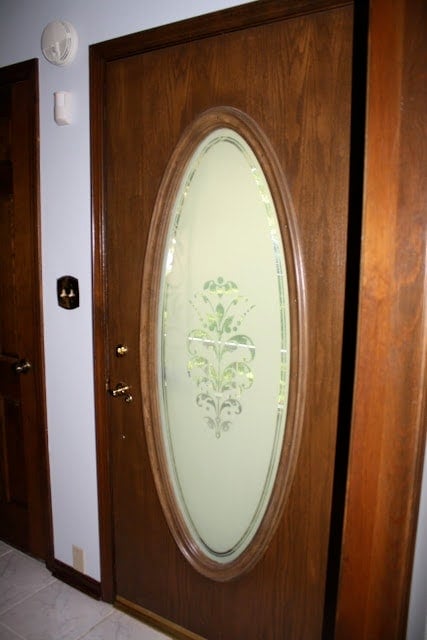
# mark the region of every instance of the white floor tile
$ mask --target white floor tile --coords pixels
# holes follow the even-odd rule
[[[0,617],[0,622],[9,627],[27,640],[76,640],[80,638],[113,611],[110,605],[95,600],[59,581],[55,581]]]
[[[9,629],[0,624],[0,640],[22,640],[22,636],[19,636]]]
[[[170,637],[115,609],[111,605],[97,601],[54,578],[42,563],[22,553],[0,540],[0,640],[166,640]]]
[[[8,545],[4,542],[0,540],[0,556],[1,556],[14,550],[11,546]]]
[[[54,581],[55,579],[42,563],[15,550],[0,556],[0,614],[1,614],[25,599],[38,590],[43,588]]]
[[[120,612],[116,611],[104,621],[100,623],[80,640],[163,640],[170,638],[135,619]]]

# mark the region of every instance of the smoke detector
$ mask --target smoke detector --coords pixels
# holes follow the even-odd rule
[[[51,63],[58,66],[66,65],[72,62],[77,51],[78,45],[78,36],[76,31],[72,24],[66,21],[52,21],[43,30],[41,41],[41,46],[44,57]]]

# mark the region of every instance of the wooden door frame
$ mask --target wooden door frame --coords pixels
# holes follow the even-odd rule
[[[25,452],[28,475],[27,486],[28,492],[29,548],[24,550],[49,563],[53,557],[53,540],[48,458],[44,356],[42,302],[41,251],[39,165],[39,98],[38,59],[33,59],[5,67],[0,70],[0,83],[5,84],[16,84],[24,81],[29,87],[32,101],[28,108],[30,135],[28,154],[29,185],[26,200],[29,211],[30,227],[28,231],[33,239],[33,285],[34,295],[31,301],[35,323],[32,331],[35,337],[32,374],[36,391],[34,410],[38,421],[32,428]]]
[[[426,310],[427,154],[425,107],[427,100],[425,73],[427,66],[427,46],[425,35],[427,12],[424,0],[370,0],[368,88],[359,321],[353,415],[336,629],[336,638],[344,640],[376,638],[398,639],[405,638],[425,445],[427,336]]]
[[[376,362],[369,360],[373,344],[381,344],[383,325],[375,321],[380,317],[372,305],[381,295],[381,319],[389,329],[389,338],[397,341],[403,329],[414,342],[413,354],[419,348],[420,354],[412,363],[401,347],[399,354],[405,361],[405,373],[416,377],[419,392],[424,376],[420,360],[426,351],[426,340],[422,328],[424,322],[420,307],[425,299],[421,248],[415,236],[416,216],[413,203],[408,203],[398,229],[387,223],[397,220],[389,212],[390,201],[384,200],[388,178],[397,179],[397,172],[402,171],[401,183],[410,178],[405,161],[417,135],[405,130],[409,138],[405,154],[398,158],[390,152],[393,131],[386,132],[386,155],[380,155],[378,139],[385,135],[382,108],[387,107],[392,124],[396,123],[397,96],[405,98],[412,87],[402,85],[394,66],[402,63],[391,57],[390,75],[377,68],[387,60],[385,42],[390,35],[381,24],[382,15],[387,16],[386,25],[393,25],[394,11],[400,8],[401,15],[407,17],[411,0],[395,0],[387,6],[388,0],[371,0],[368,119],[368,144],[365,159],[366,185],[364,209],[361,286],[354,411],[340,581],[337,602],[337,638],[368,638],[370,634],[350,635],[358,620],[376,619],[379,628],[390,628],[390,603],[396,604],[397,615],[393,633],[384,637],[396,638],[406,622],[421,476],[424,437],[423,414],[425,392],[415,399],[415,391],[403,391],[406,381],[403,375],[391,381],[388,391],[389,398],[400,397],[396,414],[390,418],[378,397],[383,379],[375,376],[377,371],[387,372],[388,352],[376,350]],[[309,12],[341,6],[350,3],[307,0],[263,0],[90,46],[91,136],[94,341],[95,353],[95,397],[101,560],[101,594],[108,602],[114,599],[114,568],[111,482],[109,464],[110,441],[107,422],[106,383],[106,255],[104,241],[105,218],[103,161],[104,83],[106,66],[111,61],[160,47],[184,42]],[[397,293],[404,294],[406,272],[392,274],[390,268],[395,247],[405,253],[407,265],[411,251],[417,251],[418,260],[412,292],[418,313],[416,322],[410,327],[399,305]],[[393,546],[387,550],[403,560],[404,569],[390,563],[389,555],[375,552],[373,533],[386,530]],[[413,18],[405,24],[398,20],[390,30],[400,43],[413,30],[418,36],[422,24]],[[352,526],[358,531],[361,504],[367,504],[364,536],[351,537]],[[382,253],[386,244],[378,243],[376,220],[384,221],[381,230],[388,238],[388,254]],[[400,519],[391,519],[392,495],[397,492],[400,509]],[[362,483],[368,472],[375,485],[374,495],[368,495]],[[401,247],[398,242],[404,224],[408,225],[409,246]],[[371,597],[364,598],[366,575],[371,578],[370,586],[378,588]],[[380,591],[380,577],[388,579],[389,586],[386,599]],[[409,437],[401,438],[404,416],[410,421]],[[411,58],[410,39],[406,39],[404,46],[411,62]],[[383,509],[375,509],[375,500],[385,499]],[[360,563],[360,571],[349,565],[349,559]],[[387,465],[393,465],[393,478],[386,475]],[[413,415],[410,403],[416,399],[417,411]],[[421,153],[417,162],[420,176],[422,170]],[[347,605],[352,617],[342,617]],[[384,95],[390,98],[390,105],[383,105]],[[405,121],[408,130],[409,118],[402,117],[400,127]],[[378,288],[372,299],[372,283]],[[421,189],[417,197],[420,205],[423,193]],[[390,313],[396,323],[390,328]],[[374,443],[367,437],[376,432]],[[364,416],[358,409],[364,402]],[[420,98],[415,108],[421,110]],[[421,11],[422,0],[416,0]]]

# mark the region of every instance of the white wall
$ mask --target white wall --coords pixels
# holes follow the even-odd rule
[[[241,3],[241,0],[80,0],[0,0],[0,67],[40,56],[40,121],[42,246],[47,402],[55,556],[60,561],[72,565],[72,544],[84,549],[86,560],[86,574],[99,580],[99,551],[94,423],[91,281],[88,48],[92,43]],[[40,51],[40,39],[43,28],[48,22],[59,18],[70,20],[78,31],[80,42],[78,54],[72,66],[61,68],[46,63]],[[427,565],[427,489],[425,485],[418,535],[408,638],[418,640],[424,621],[427,602],[426,585]],[[79,309],[71,312],[60,309],[56,302],[56,278],[65,273],[79,277],[81,305]],[[56,89],[72,91],[74,102],[74,116],[72,126],[58,127],[53,120],[53,93]]]
[[[427,454],[424,464],[423,482],[415,553],[409,613],[407,635],[407,640],[427,640]]]
[[[72,566],[72,544],[81,547],[85,553],[87,575],[99,580],[99,551],[94,414],[91,290],[91,222],[90,199],[88,46],[92,43],[234,5],[241,4],[242,0],[83,0],[0,0],[0,67],[35,57],[40,57],[40,120],[42,256],[48,432],[51,479],[55,558]],[[56,67],[45,60],[40,52],[40,38],[45,25],[55,19],[67,19],[74,25],[79,35],[79,48],[75,61],[68,67]],[[78,276],[80,287],[80,307],[72,312],[58,307],[56,300],[56,279],[62,275]],[[58,90],[72,91],[74,103],[73,125],[60,127],[53,121],[53,92]]]

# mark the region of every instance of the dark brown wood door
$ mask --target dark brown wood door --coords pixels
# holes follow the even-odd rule
[[[98,403],[98,432],[104,580],[113,572],[115,602],[173,631],[179,637],[195,637],[177,629],[181,627],[210,640],[252,640],[313,639],[321,637],[324,604],[341,363],[347,222],[352,34],[352,5],[331,8],[324,1],[308,11],[304,3],[273,3],[263,2],[92,47],[93,169],[95,199],[96,319]],[[203,575],[181,551],[167,522],[156,487],[156,458],[151,455],[153,413],[150,401],[150,342],[153,337],[151,307],[158,294],[152,263],[162,251],[162,200],[164,174],[174,175],[170,160],[182,143],[184,132],[209,109],[218,114],[225,107],[246,115],[267,138],[288,187],[289,217],[298,251],[291,300],[299,309],[298,341],[300,387],[294,386],[303,396],[289,398],[298,427],[298,445],[287,460],[293,472],[274,525],[276,530],[261,557],[247,571],[224,580]],[[132,401],[106,394],[120,383],[131,386]],[[128,348],[124,356],[116,350],[121,344]],[[282,236],[288,233],[281,219]],[[111,494],[103,482],[111,481]],[[141,397],[141,379],[145,402]]]
[[[48,547],[48,526],[43,374],[41,345],[38,210],[38,182],[37,61],[32,61],[0,69],[0,348],[0,538],[45,559]]]

